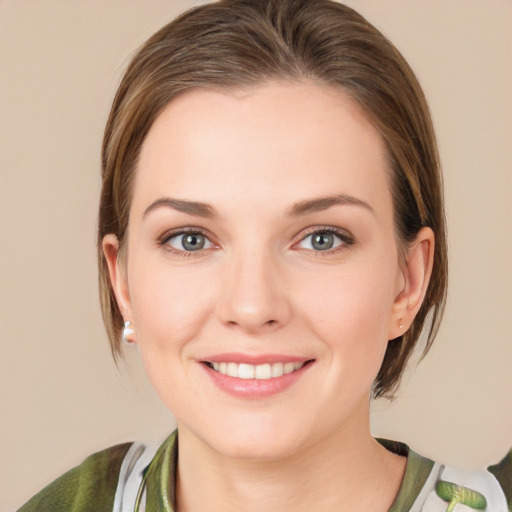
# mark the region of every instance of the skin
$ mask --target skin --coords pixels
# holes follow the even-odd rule
[[[382,138],[358,106],[339,89],[312,83],[270,83],[244,92],[191,90],[172,101],[155,121],[142,148],[133,191],[126,262],[119,259],[115,235],[104,237],[104,248],[115,293],[124,318],[132,322],[145,369],[160,398],[176,417],[180,438],[177,491],[178,511],[221,510],[357,510],[386,511],[393,502],[403,475],[406,460],[390,453],[372,439],[369,428],[369,393],[382,361],[388,343],[408,328],[421,304],[431,272],[434,238],[430,229],[423,228],[403,259],[398,252],[385,150]],[[248,354],[285,354],[315,360],[296,383],[282,392],[263,399],[246,399],[229,395],[213,384],[201,362],[209,356],[229,352]],[[297,202],[343,193],[365,204],[339,204],[300,216],[288,216],[288,210]],[[211,219],[189,214],[167,206],[149,206],[164,197],[209,203],[219,214]],[[165,241],[165,235],[182,228],[201,229],[209,239],[202,250],[185,253],[180,236]],[[330,252],[313,248],[311,232],[326,227],[342,230],[342,238],[333,237],[334,247]]]

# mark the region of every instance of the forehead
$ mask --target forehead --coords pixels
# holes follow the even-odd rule
[[[343,90],[331,86],[308,83],[270,83],[253,89],[234,92],[194,89],[180,95],[169,104],[155,121],[146,138],[139,158],[133,198],[133,208],[143,208],[150,202],[167,195],[209,202],[214,201],[226,205],[236,197],[243,198],[245,202],[274,199],[277,203],[298,200],[306,196],[339,193],[365,196],[364,200],[377,200],[378,192],[388,195],[386,153],[382,138],[362,110]]]

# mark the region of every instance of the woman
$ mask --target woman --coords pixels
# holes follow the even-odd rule
[[[429,461],[398,443],[373,440],[369,428],[369,396],[392,396],[424,325],[430,347],[441,319],[446,293],[447,266],[443,202],[436,144],[425,98],[408,64],[382,35],[351,9],[328,1],[229,0],[191,10],[154,35],[135,56],[120,85],[105,132],[98,242],[103,312],[114,356],[120,355],[120,339],[137,344],[150,381],[177,420],[178,428],[155,453],[138,444],[121,445],[92,456],[32,499],[22,510],[274,510],[451,510],[458,503],[477,509],[506,511],[510,482],[505,477],[510,458],[491,472],[464,472]]]

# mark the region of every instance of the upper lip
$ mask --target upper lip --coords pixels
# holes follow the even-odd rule
[[[313,358],[280,354],[264,354],[254,355],[238,353],[223,353],[209,356],[201,359],[202,362],[213,362],[217,363],[226,362],[231,362],[239,364],[250,364],[252,365],[271,364],[280,362],[284,363],[295,362],[305,362],[310,360]]]

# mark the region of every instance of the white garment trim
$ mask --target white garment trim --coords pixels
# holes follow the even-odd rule
[[[435,490],[436,483],[440,480],[454,483],[474,490],[482,494],[487,499],[487,507],[485,512],[508,512],[506,498],[502,489],[494,475],[486,470],[467,470],[450,467],[435,463],[423,487],[411,508],[409,512],[445,512],[448,504],[438,496]],[[133,512],[136,497],[142,482],[143,472],[155,455],[160,445],[147,445],[140,443],[133,443],[126,454],[120,469],[119,479],[114,501],[113,512]],[[461,504],[457,504],[453,512],[475,512],[471,508]],[[145,510],[145,496],[141,503],[141,512]]]
[[[142,481],[143,471],[149,464],[155,455],[159,445],[147,445],[140,443],[133,443],[126,454],[120,469],[119,479],[114,500],[113,512],[133,512],[137,494]],[[141,512],[145,509],[141,505]]]
[[[424,486],[417,499],[412,507],[410,512],[445,512],[447,508],[447,503],[438,496],[435,490],[435,486],[437,481],[441,480],[454,483],[477,491],[485,497],[487,501],[487,507],[484,512],[508,512],[506,498],[502,489],[494,475],[486,470],[465,470],[441,465],[436,463],[433,467],[431,472]],[[454,512],[474,512],[474,509],[462,504],[457,504],[454,509]]]
[[[435,485],[439,479],[439,475],[444,467],[440,464],[436,462],[433,466],[429,475],[423,487],[417,497],[410,510],[410,512],[422,512],[423,508],[422,508],[428,496],[432,491],[432,489],[435,489]]]

